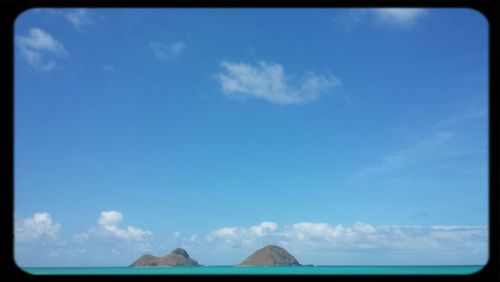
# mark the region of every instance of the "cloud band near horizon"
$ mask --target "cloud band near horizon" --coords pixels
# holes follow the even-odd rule
[[[144,252],[156,253],[167,245],[171,248],[182,247],[203,258],[206,254],[215,252],[220,255],[243,254],[269,244],[279,245],[302,258],[301,262],[323,264],[344,262],[366,264],[374,264],[377,260],[375,254],[384,254],[388,261],[399,261],[418,264],[428,256],[434,256],[428,262],[438,264],[457,264],[456,257],[470,257],[465,262],[477,264],[486,263],[488,246],[488,228],[484,226],[457,226],[449,225],[435,226],[413,225],[395,225],[375,226],[367,223],[357,222],[349,226],[312,222],[302,222],[281,226],[274,222],[265,221],[259,224],[247,227],[235,226],[218,228],[203,236],[192,234],[184,236],[178,231],[163,238],[154,238],[153,232],[130,226],[125,229],[119,228],[119,224],[123,219],[122,213],[115,211],[103,211],[100,216],[97,227],[92,227],[89,232],[75,234],[72,239],[66,241],[58,236],[62,224],[53,222],[49,213],[36,213],[32,218],[16,219],[15,239],[16,249],[31,250],[25,246],[38,247],[57,245],[61,258],[72,249],[77,248],[88,250],[80,255],[106,252],[103,248],[116,253],[115,259],[125,259],[119,257],[124,253],[132,259]],[[128,250],[118,250],[118,246],[127,246]]]

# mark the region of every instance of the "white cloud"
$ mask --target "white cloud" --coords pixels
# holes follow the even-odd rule
[[[276,223],[272,222],[263,222],[259,225],[253,226],[249,228],[249,231],[257,236],[264,236],[269,233],[274,231],[277,230],[278,227]]]
[[[83,26],[90,24],[93,22],[91,18],[88,13],[88,9],[74,9],[69,12],[63,13],[61,14],[68,22],[72,24],[75,29],[79,31],[82,31]]]
[[[49,71],[55,68],[56,65],[54,61],[45,59],[46,56],[52,56],[65,57],[69,55],[63,45],[55,39],[50,34],[39,28],[32,28],[29,32],[28,36],[24,36],[16,35],[15,40],[21,55],[34,69],[41,71]]]
[[[278,228],[277,224],[273,222],[262,222],[261,224],[252,226],[248,228],[238,227],[224,227],[213,231],[206,236],[207,241],[217,244],[221,243],[221,247],[247,247],[255,245],[256,242],[262,239],[267,238],[276,232]]]
[[[122,213],[115,211],[102,211],[100,217],[98,221],[98,224],[104,226],[110,226],[119,224],[123,219],[123,217]]]
[[[350,226],[332,225],[325,223],[303,222],[279,228],[277,223],[263,223],[256,226],[273,226],[263,233],[255,232],[256,225],[248,228],[240,227],[225,227],[212,231],[206,238],[208,242],[221,248],[235,248],[254,249],[270,243],[283,246],[292,253],[303,254],[321,255],[323,257],[330,255],[330,259],[337,259],[337,254],[342,253],[359,256],[358,260],[373,251],[378,252],[388,252],[388,256],[406,255],[410,258],[433,255],[442,256],[456,253],[476,255],[485,261],[487,254],[488,228],[479,226],[431,226],[411,225],[375,226],[360,222],[355,223]]]
[[[117,225],[123,220],[123,216],[121,212],[115,211],[103,211],[100,216],[97,227],[90,230],[89,233],[101,236],[110,236],[118,238],[124,240],[139,241],[143,241],[147,239],[153,235],[152,232],[131,226],[129,226],[126,228],[121,228]]]
[[[374,10],[374,13],[377,20],[382,23],[390,24],[407,27],[415,24],[419,18],[426,14],[425,9],[419,8],[379,8]]]
[[[354,8],[340,13],[333,18],[333,20],[338,27],[347,31],[351,31],[361,26],[369,24],[375,24],[405,28],[409,28],[415,26],[422,17],[429,14],[428,9],[418,8]]]
[[[60,259],[51,264],[62,264],[61,258],[70,266],[78,266],[80,259],[89,260],[93,263],[119,265],[127,264],[146,252],[161,252],[181,246],[186,249],[202,263],[215,264],[232,264],[240,262],[253,251],[267,244],[274,244],[284,247],[303,264],[392,264],[481,264],[487,262],[488,240],[488,228],[483,226],[471,226],[437,225],[433,226],[415,225],[393,225],[377,226],[361,222],[357,222],[348,226],[317,222],[298,222],[293,224],[280,226],[276,223],[267,221],[248,227],[235,226],[219,228],[200,238],[195,234],[182,235],[179,231],[172,232],[169,238],[152,239],[151,232],[130,226],[124,229],[118,226],[125,219],[119,211],[106,211],[101,213],[97,226],[89,231],[76,234],[68,244],[60,240],[43,241],[39,244],[19,244],[21,238],[28,242],[43,237],[51,239],[56,238],[60,227],[54,223],[47,213],[39,213],[31,218],[16,222],[16,261],[21,261],[23,265],[32,265],[32,261],[40,262],[56,254]]]
[[[32,28],[29,33],[29,37],[18,36],[19,43],[23,45],[23,46],[27,46],[34,49],[48,51],[53,53],[62,55],[66,53],[64,46],[57,41],[48,33],[38,28]]]
[[[151,42],[150,45],[151,48],[156,57],[163,61],[166,61],[177,57],[181,55],[184,51],[187,45],[183,42],[176,42],[172,44],[168,45],[163,43],[157,42]]]
[[[36,213],[32,218],[27,218],[18,222],[16,219],[15,226],[15,238],[16,242],[28,242],[46,238],[51,239],[57,239],[60,228],[60,224],[54,223],[49,213],[45,212],[40,213]]]
[[[285,75],[282,65],[274,63],[268,63],[261,61],[255,66],[245,63],[227,62],[221,62],[220,66],[226,71],[218,75],[218,79],[222,88],[223,93],[229,98],[238,99],[244,99],[247,97],[252,97],[262,99],[274,103],[284,105],[307,103],[316,99],[328,90],[336,86],[340,85],[340,80],[330,74],[327,76],[317,76],[312,73],[308,73],[303,81],[296,87],[290,85],[289,80]]]

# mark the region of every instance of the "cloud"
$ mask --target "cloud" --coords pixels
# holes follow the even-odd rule
[[[93,23],[93,22],[91,18],[88,13],[88,9],[74,9],[69,12],[64,13],[60,14],[70,23],[71,23],[76,30],[81,31],[84,26]]]
[[[431,127],[432,131],[416,142],[398,150],[389,153],[382,157],[378,163],[366,167],[359,171],[355,177],[357,180],[371,176],[390,173],[397,171],[401,172],[404,168],[412,168],[414,172],[431,171],[434,169],[443,169],[451,167],[457,164],[457,160],[471,160],[471,156],[478,156],[486,152],[485,144],[486,140],[481,138],[475,138],[476,142],[482,142],[471,145],[463,142],[464,136],[470,136],[471,127],[477,127],[476,130],[482,130],[483,135],[485,131],[481,127],[487,126],[487,107],[478,105],[473,103],[462,105],[457,105],[452,113],[438,120]],[[425,167],[414,168],[419,165],[425,165]],[[476,169],[478,164],[473,164]],[[467,126],[467,130],[463,129]]]
[[[123,217],[122,213],[115,211],[102,211],[99,219],[98,222],[99,225],[106,226],[116,225],[120,223],[123,219]]]
[[[487,125],[488,110],[486,105],[479,105],[473,102],[470,102],[465,104],[459,104],[453,107],[453,112],[447,116],[438,121],[435,125],[436,128],[441,128],[460,127],[464,125],[478,124],[479,125]]]
[[[117,266],[129,264],[143,254],[147,252],[153,252],[164,247],[163,241],[157,241],[152,232],[132,226],[122,227],[121,225],[124,220],[123,213],[116,211],[110,210],[101,212],[95,226],[84,231],[75,233],[65,241],[65,236],[59,235],[60,225],[53,222],[49,214],[45,213],[37,213],[31,218],[16,221],[15,228],[15,261],[22,266],[91,266],[95,265],[104,266]]]
[[[207,242],[216,245],[221,249],[226,248],[238,249],[242,248],[250,250],[258,248],[270,243],[280,245],[287,248],[291,253],[300,254],[313,259],[326,255],[326,259],[338,260],[341,253],[350,256],[357,256],[353,261],[376,253],[379,254],[386,253],[390,259],[405,255],[407,260],[412,258],[435,255],[443,259],[443,255],[458,253],[467,257],[467,253],[486,262],[488,228],[479,226],[438,226],[402,225],[376,226],[360,222],[356,222],[350,226],[337,225],[333,226],[327,223],[301,222],[279,228],[276,223],[264,222],[258,225],[247,228],[241,227],[225,227],[212,231],[206,238]],[[273,226],[262,233],[256,232],[254,227]],[[384,261],[379,258],[372,263],[379,263]]]
[[[375,175],[376,174],[388,173],[408,167],[408,166],[423,163],[429,163],[430,161],[434,161],[455,156],[461,153],[447,150],[449,145],[454,138],[455,134],[454,131],[446,130],[436,132],[422,140],[405,148],[394,152],[382,158],[379,163],[363,169],[358,173],[357,177],[362,178]]]
[[[261,237],[265,236],[270,233],[276,231],[278,227],[276,223],[272,222],[262,222],[261,224],[252,226],[247,229],[239,227],[227,227],[221,228],[212,232],[209,236],[214,238],[217,237],[236,238],[248,235],[256,237]]]
[[[73,240],[78,243],[82,243],[86,241],[88,238],[89,240],[89,235],[85,232],[80,232],[82,233],[78,233],[73,236]]]
[[[118,265],[128,264],[146,252],[159,255],[177,247],[186,248],[190,254],[201,262],[209,264],[231,264],[239,262],[250,253],[267,244],[275,244],[286,248],[303,264],[356,264],[360,265],[387,264],[397,265],[406,264],[482,264],[487,261],[488,241],[488,228],[483,226],[427,225],[375,225],[359,222],[346,226],[340,224],[334,225],[323,222],[300,222],[281,226],[274,222],[266,221],[249,227],[237,226],[227,226],[216,229],[203,236],[192,234],[182,235],[180,231],[173,232],[168,237],[152,239],[152,233],[131,226],[122,229],[118,226],[123,220],[123,215],[116,211],[103,211],[98,220],[98,226],[86,232],[74,234],[72,241],[52,240],[38,244],[19,244],[19,232],[44,235],[24,235],[24,238],[40,238],[44,236],[52,239],[57,237],[59,226],[54,224],[47,213],[40,213],[31,218],[16,222],[16,261],[22,265],[40,264],[45,266]]]
[[[272,222],[264,222],[258,225],[247,228],[241,227],[224,227],[213,231],[207,236],[207,240],[234,246],[243,244],[260,245],[264,241],[273,241],[279,244],[291,246],[295,248],[323,250],[346,249],[384,249],[403,250],[418,249],[422,250],[448,246],[454,244],[476,244],[486,246],[487,228],[478,226],[438,226],[404,225],[375,226],[358,221],[350,226],[337,225],[333,226],[327,223],[301,222],[279,228],[277,224]],[[255,232],[255,228],[270,225],[266,232]]]
[[[247,248],[255,245],[256,242],[265,238],[269,239],[273,233],[277,231],[278,227],[277,223],[271,222],[262,222],[261,224],[252,226],[248,228],[240,227],[224,227],[213,231],[209,233],[206,237],[207,241],[213,243],[217,245],[220,244],[220,247],[224,248],[231,247],[245,247]]]
[[[261,61],[255,66],[245,63],[229,62],[225,61],[219,65],[226,71],[217,76],[223,92],[228,98],[241,100],[247,97],[253,97],[277,104],[283,105],[300,104],[306,103],[315,100],[330,89],[336,86],[340,85],[340,80],[330,74],[327,76],[318,76],[312,73],[307,73],[305,77],[297,87],[290,85],[289,78],[285,77],[283,66],[275,63],[268,63]]]
[[[49,213],[45,212],[40,213],[35,213],[33,217],[24,219],[18,222],[17,220],[15,223],[15,238],[16,242],[30,242],[35,241],[39,239],[56,239],[58,236],[60,228],[60,224],[54,223]]]
[[[374,10],[374,14],[377,21],[381,23],[395,25],[399,26],[408,27],[416,24],[417,20],[426,14],[425,9],[419,8],[379,8]]]
[[[169,45],[163,43],[157,42],[151,42],[150,45],[151,48],[156,57],[163,61],[166,61],[175,58],[179,57],[184,51],[186,47],[186,43],[180,41]]]
[[[42,11],[48,13],[46,14],[55,15],[61,17],[72,25],[79,32],[83,31],[84,26],[89,25],[94,23],[94,22],[87,9],[82,8],[76,9],[63,9],[49,8],[51,9],[44,8],[39,9],[35,9],[35,11]]]
[[[39,71],[49,71],[54,69],[56,65],[54,61],[45,59],[46,56],[68,57],[68,53],[63,45],[55,39],[50,34],[39,28],[32,28],[27,36],[16,35],[15,40],[16,44],[20,51],[21,56],[28,62],[30,66]]]
[[[100,215],[98,222],[98,226],[90,230],[89,233],[93,235],[104,236],[118,238],[123,240],[140,241],[144,241],[154,234],[149,231],[138,228],[131,226],[126,227],[128,228],[121,228],[117,225],[123,220],[123,216],[121,212],[115,211],[103,211]],[[86,236],[81,235],[78,239],[84,238]]]
[[[349,31],[351,31],[367,22],[367,15],[370,11],[367,9],[349,9],[345,12],[340,14],[333,18],[333,20],[337,26],[344,30]]]
[[[372,8],[374,9],[366,8],[359,8],[357,9],[350,9],[335,16],[333,20],[338,27],[347,31],[351,31],[364,25],[374,24],[404,28],[409,28],[415,26],[422,17],[428,14],[428,10],[421,8]]]
[[[257,235],[258,236],[264,236],[269,233],[272,232],[276,231],[278,227],[276,223],[272,222],[263,222],[259,225],[253,226],[249,228],[249,231],[253,234]]]

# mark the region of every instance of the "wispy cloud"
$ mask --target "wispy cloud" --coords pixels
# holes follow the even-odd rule
[[[157,42],[150,42],[150,47],[157,58],[163,61],[167,61],[178,57],[183,53],[186,47],[185,43],[181,41],[172,44],[168,44]]]
[[[472,103],[460,104],[455,105],[452,113],[438,121],[435,125],[436,128],[442,128],[459,127],[463,125],[467,125],[473,123],[477,124],[478,120],[480,122],[479,124],[487,125],[486,121],[488,110],[486,106],[482,106],[476,103]]]
[[[48,71],[52,70],[56,67],[56,63],[52,60],[45,58],[48,57],[67,57],[68,53],[62,44],[52,37],[52,35],[39,28],[32,28],[27,36],[15,35],[15,41],[17,46],[20,51],[21,56],[28,62],[30,66],[39,71]]]
[[[374,24],[386,26],[391,26],[401,28],[410,28],[415,26],[422,17],[429,14],[428,10],[421,8],[378,8],[370,9],[361,8],[357,9],[349,9],[333,18],[333,20],[337,26],[347,31],[349,31],[367,24]]]
[[[433,161],[445,157],[450,157],[450,151],[443,150],[446,146],[454,137],[455,133],[452,131],[439,131],[420,141],[405,148],[396,151],[382,158],[382,159],[379,163],[361,170],[356,177],[359,179],[380,174],[393,172],[397,170],[400,170],[412,165]]]
[[[324,76],[318,76],[311,72],[307,73],[302,81],[296,86],[292,86],[289,78],[285,75],[284,70],[282,65],[276,63],[258,62],[255,66],[250,64],[239,62],[231,62],[225,61],[219,65],[226,71],[217,75],[218,79],[223,92],[228,98],[242,100],[248,97],[253,97],[277,104],[283,105],[300,104],[306,103],[315,100],[321,95],[325,93],[333,87],[340,85],[340,80],[332,75]]]
[[[49,14],[61,17],[73,26],[77,31],[82,32],[85,26],[90,25],[94,23],[94,21],[89,12],[88,9],[81,8],[77,9],[59,9],[52,8],[48,9],[38,9],[35,11],[44,11]]]
[[[483,144],[477,143],[473,144],[463,142],[464,127],[476,126],[480,130],[479,126],[486,128],[487,124],[487,108],[474,103],[463,104],[455,105],[453,111],[447,115],[436,121],[429,127],[430,133],[424,136],[416,142],[400,149],[395,150],[382,157],[378,162],[361,170],[355,177],[357,180],[378,175],[390,173],[410,168],[414,168],[419,165],[425,165],[425,169],[431,169],[436,168],[440,169],[453,166],[459,158],[468,157],[484,153],[486,150]],[[477,139],[476,142],[481,142],[481,139]],[[470,130],[466,133],[470,135]],[[418,171],[422,171],[421,167]]]
[[[79,31],[82,31],[83,27],[85,26],[93,23],[93,21],[89,14],[87,9],[75,9],[68,12],[62,13],[62,15],[68,22],[72,24],[75,29]]]
[[[425,9],[419,8],[381,8],[373,10],[377,21],[384,24],[397,25],[397,26],[408,27],[415,25],[419,19],[427,13]]]
[[[369,9],[348,9],[348,10],[340,14],[333,18],[333,22],[341,29],[348,31],[351,31],[367,22],[369,14]]]
[[[35,241],[39,239],[57,239],[61,225],[57,223],[54,223],[50,214],[46,212],[39,213],[35,213],[33,217],[20,220],[16,220],[15,225],[15,242],[30,242]]]

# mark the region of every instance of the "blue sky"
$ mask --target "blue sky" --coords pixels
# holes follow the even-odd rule
[[[127,265],[145,252],[161,256],[180,245],[203,264],[234,264],[267,242],[284,246],[304,264],[484,264],[487,260],[488,180],[487,161],[488,143],[487,20],[476,11],[465,9],[158,9],[34,9],[21,14],[15,22],[15,259],[21,266],[70,266]]]

